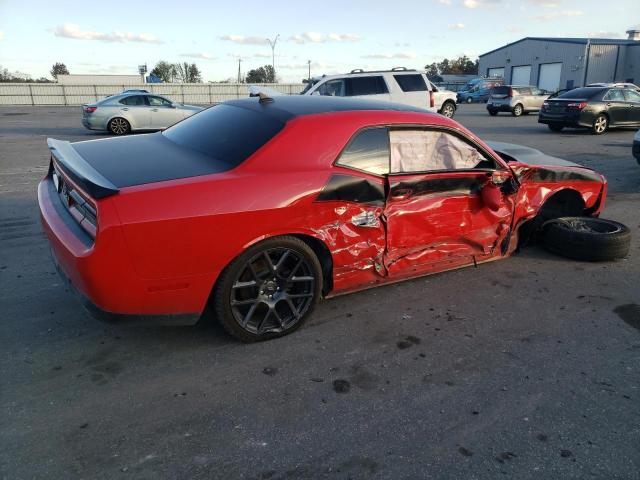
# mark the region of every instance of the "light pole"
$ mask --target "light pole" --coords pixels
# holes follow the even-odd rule
[[[273,77],[274,84],[275,82],[275,48],[277,41],[279,37],[278,33],[273,40],[267,38],[272,50],[272,65],[274,79]]]
[[[310,72],[311,66],[311,60],[308,60],[308,82],[312,81],[311,80],[311,76]]]

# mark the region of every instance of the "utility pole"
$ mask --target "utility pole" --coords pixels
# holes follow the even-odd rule
[[[273,40],[267,38],[272,50],[272,66],[274,77],[274,84],[275,82],[275,48],[277,41],[279,37],[278,33]]]
[[[307,61],[308,65],[308,82],[312,81],[311,80],[311,60],[309,60]]]
[[[241,58],[238,58],[238,79],[238,83],[242,83],[241,78]]]

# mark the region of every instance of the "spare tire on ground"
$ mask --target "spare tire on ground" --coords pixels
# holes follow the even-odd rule
[[[562,217],[547,221],[543,227],[544,246],[551,252],[574,259],[589,261],[608,261],[623,258],[629,253],[631,236],[629,228],[619,222],[591,217]]]

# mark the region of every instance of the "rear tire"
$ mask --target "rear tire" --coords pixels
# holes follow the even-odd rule
[[[512,111],[512,115],[516,117],[520,117],[523,114],[524,110],[522,105],[520,104],[516,104],[518,105],[515,105]]]
[[[591,217],[563,217],[547,221],[543,227],[544,245],[549,251],[572,259],[588,261],[609,261],[623,258],[629,253],[631,236],[629,228],[619,222]]]
[[[564,127],[561,125],[552,124],[548,124],[548,128],[553,132],[560,132],[562,131]]]
[[[471,104],[473,101],[473,99],[469,97],[466,99],[466,103]]]
[[[489,115],[493,116],[497,116],[498,112],[497,110],[493,109],[488,109],[488,111]]]
[[[215,286],[212,298],[213,306],[218,320],[228,333],[244,342],[255,342],[280,337],[291,333],[300,327],[313,311],[321,295],[323,277],[320,262],[311,248],[297,237],[283,236],[268,239],[251,246],[230,263],[221,274]]]
[[[595,118],[593,123],[591,129],[592,134],[596,135],[600,135],[604,133],[608,130],[609,124],[609,120],[606,115],[600,114]]]
[[[108,131],[114,135],[124,135],[130,132],[131,128],[130,123],[126,119],[119,117],[115,117],[109,121],[108,126]]]

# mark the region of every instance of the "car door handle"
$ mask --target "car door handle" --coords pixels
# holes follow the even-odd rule
[[[153,112],[157,112],[158,110],[158,108],[153,108],[152,110]]]
[[[410,196],[413,192],[413,190],[409,188],[399,188],[392,190],[391,194],[392,198],[399,200],[404,199]]]
[[[121,108],[121,111],[127,111],[130,109],[128,108],[124,107],[126,108]]]

